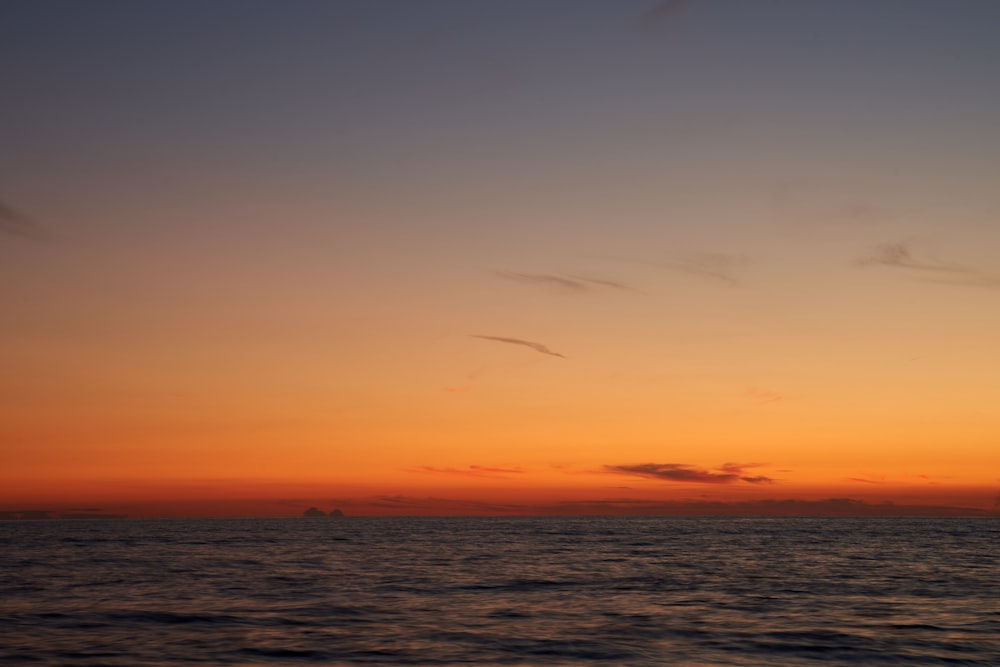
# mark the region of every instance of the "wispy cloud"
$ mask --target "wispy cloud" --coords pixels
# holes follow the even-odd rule
[[[745,256],[721,253],[695,253],[674,260],[670,260],[660,263],[660,266],[692,275],[700,278],[733,286],[741,284],[737,274],[738,270],[749,263]]]
[[[685,274],[714,283],[732,286],[742,285],[741,270],[751,264],[751,257],[741,254],[718,252],[690,252],[688,253],[672,253],[661,258],[639,257],[607,257],[603,259],[658,269],[662,269]]]
[[[590,289],[588,285],[578,280],[561,276],[550,274],[533,274],[505,271],[499,271],[498,275],[506,279],[527,284],[551,288],[566,292],[584,292]]]
[[[474,465],[470,465],[465,468],[442,467],[430,466],[422,466],[413,470],[413,472],[451,475],[484,478],[491,478],[502,477],[512,474],[523,474],[525,470],[519,467],[497,467]]]
[[[0,200],[0,232],[19,237],[37,241],[48,240],[48,235],[41,225],[29,217],[19,212],[4,202]]]
[[[784,400],[785,397],[780,393],[770,390],[757,387],[752,387],[745,392],[745,396],[757,403],[764,404],[775,403]]]
[[[636,289],[626,284],[614,280],[572,275],[572,279],[600,287],[604,287],[616,290],[627,291],[637,291]]]
[[[495,341],[510,344],[526,346],[540,353],[561,358],[566,358],[565,355],[553,351],[543,344],[516,338],[473,334],[472,337]]]
[[[760,464],[743,464],[727,463],[710,470],[698,468],[687,464],[667,463],[645,463],[632,465],[605,465],[604,470],[611,473],[637,476],[674,482],[713,484],[728,484],[740,481],[753,484],[774,483],[773,479],[765,476],[748,474],[747,469],[756,467]]]
[[[908,244],[904,243],[879,244],[865,256],[855,262],[860,266],[879,266],[905,270],[925,280],[952,284],[994,287],[1000,287],[1000,277],[986,274],[978,269],[963,264],[916,257]]]
[[[602,288],[624,291],[636,291],[634,288],[616,280],[570,274],[525,273],[508,271],[500,271],[496,274],[505,279],[521,283],[550,289],[564,293],[578,294]]]

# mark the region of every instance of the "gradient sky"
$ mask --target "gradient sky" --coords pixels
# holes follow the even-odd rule
[[[0,63],[0,509],[122,508],[134,515],[300,512],[311,504],[356,513],[544,512],[610,504],[841,498],[991,509],[1000,503],[1000,3],[990,0],[329,0],[65,0],[3,0]]]

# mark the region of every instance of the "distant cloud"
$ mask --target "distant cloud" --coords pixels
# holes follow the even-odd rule
[[[574,275],[570,277],[575,280],[580,281],[601,287],[605,287],[617,290],[628,291],[638,291],[632,287],[623,283],[613,280],[588,277]]]
[[[569,274],[543,274],[523,273],[507,271],[500,271],[496,274],[505,279],[521,283],[555,290],[564,293],[573,293],[577,294],[591,291],[601,288],[605,288],[622,291],[637,291],[632,287],[616,280]]]
[[[781,394],[777,392],[756,387],[752,387],[745,392],[745,395],[752,400],[760,404],[775,403],[784,400],[785,397]]]
[[[678,253],[659,259],[647,257],[605,257],[609,260],[659,269],[664,269],[685,274],[711,282],[733,286],[742,284],[740,271],[751,263],[751,259],[746,255],[720,252],[693,252],[684,254]],[[626,289],[633,289],[626,286],[622,286]]]
[[[877,245],[869,254],[856,261],[858,266],[880,266],[910,271],[926,280],[951,284],[993,287],[1000,287],[1000,277],[988,275],[975,268],[960,264],[920,258],[915,257],[907,243],[890,243]]]
[[[832,498],[823,500],[773,499],[727,502],[706,500],[659,501],[642,499],[623,498],[594,500],[568,501],[539,509],[551,514],[570,515],[724,516],[969,516],[1000,516],[998,512],[980,508],[928,505],[895,504],[891,502],[871,503],[851,498]]]
[[[0,232],[19,237],[37,241],[48,240],[48,235],[42,227],[32,219],[20,213],[4,202],[0,200]]]
[[[371,506],[378,509],[380,514],[386,512],[398,515],[457,515],[480,514],[492,515],[527,514],[524,506],[471,500],[430,497],[419,498],[400,495],[378,496],[367,502],[347,502],[342,504],[349,505]]]
[[[484,478],[497,477],[501,477],[510,474],[522,474],[526,471],[519,467],[495,467],[475,465],[470,465],[465,468],[439,467],[431,466],[422,466],[412,471],[416,472],[453,475]]]
[[[656,500],[620,497],[538,503],[498,503],[452,498],[383,495],[369,498],[340,499],[335,502],[341,506],[351,508],[353,514],[376,514],[400,516],[439,515],[580,516],[594,515],[613,516],[643,515],[648,516],[987,516],[996,517],[1000,515],[996,509],[931,505],[911,505],[888,502],[873,503],[849,498],[831,498],[822,500],[772,499],[724,502],[716,500]],[[993,507],[1000,508],[1000,496]]]
[[[947,477],[943,477],[920,473],[906,473],[890,476],[873,472],[869,473],[862,471],[857,476],[845,478],[845,481],[858,483],[878,485],[902,482],[908,484],[915,481],[923,484],[935,486],[939,484],[938,480],[947,479]]]
[[[550,274],[530,274],[506,271],[502,271],[497,274],[506,279],[518,282],[552,288],[567,292],[582,292],[587,291],[591,288],[586,284],[578,280]]]
[[[750,262],[745,256],[720,253],[696,253],[674,260],[662,262],[661,266],[705,279],[723,283],[733,286],[740,284],[736,271]]]
[[[561,358],[567,358],[563,355],[553,351],[543,344],[538,343],[515,338],[473,334],[472,337],[495,341],[510,344],[526,346],[540,353]]]
[[[886,266],[924,271],[961,272],[962,268],[958,266],[943,263],[924,260],[918,260],[913,257],[910,248],[904,243],[879,244],[869,255],[859,260],[859,264],[866,265],[877,264]]]
[[[726,463],[712,470],[701,469],[687,464],[665,463],[661,464],[653,463],[631,465],[605,465],[604,469],[609,473],[630,475],[675,482],[714,484],[728,484],[740,481],[753,484],[774,483],[773,479],[762,475],[754,476],[747,474],[746,469],[755,467],[760,464],[742,464]]]

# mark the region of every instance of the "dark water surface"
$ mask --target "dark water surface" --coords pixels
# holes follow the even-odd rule
[[[349,518],[345,519],[239,519],[0,522],[0,665],[1000,665],[1000,519],[838,518]]]

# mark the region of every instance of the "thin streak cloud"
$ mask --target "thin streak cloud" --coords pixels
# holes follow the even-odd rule
[[[567,274],[560,275],[552,274],[535,274],[506,271],[501,271],[496,274],[508,280],[542,287],[551,288],[566,293],[581,293],[591,291],[597,288],[605,288],[623,291],[637,291],[633,288],[616,280]]]
[[[964,271],[963,267],[957,265],[914,258],[909,247],[903,243],[879,244],[869,255],[858,261],[863,265],[878,265],[923,271],[960,273]]]
[[[635,288],[620,282],[612,280],[574,275],[569,277],[575,280],[591,284],[612,289],[624,291],[637,291]]]
[[[42,227],[34,220],[20,213],[4,202],[0,200],[0,232],[11,235],[37,241],[48,240],[48,235]]]
[[[509,468],[474,465],[470,465],[466,468],[439,467],[431,466],[422,466],[414,471],[416,472],[485,478],[501,477],[511,474],[523,474],[525,470],[518,467],[513,467]]]
[[[701,469],[687,464],[665,463],[645,463],[632,465],[604,465],[605,471],[615,474],[622,474],[649,478],[673,482],[713,484],[728,484],[740,481],[753,484],[774,483],[774,479],[761,475],[754,476],[747,474],[746,470],[758,464],[742,464],[726,463],[713,470]]]
[[[975,268],[957,263],[926,259],[915,257],[907,243],[890,243],[877,245],[868,255],[856,261],[858,266],[879,266],[908,271],[929,281],[951,284],[987,287],[1000,287],[1000,277],[988,275]]]
[[[660,266],[685,273],[711,281],[724,283],[733,286],[740,284],[740,280],[736,277],[736,271],[747,264],[748,260],[744,256],[719,253],[696,253],[680,259],[661,263]]]
[[[697,252],[688,254],[680,254],[660,260],[644,258],[608,258],[618,261],[682,273],[712,282],[724,284],[731,286],[739,286],[742,282],[739,273],[740,269],[750,264],[751,260],[746,255],[715,252]]]
[[[574,292],[584,292],[590,289],[588,285],[578,280],[550,274],[529,274],[503,271],[497,273],[503,278],[517,282],[554,288],[561,291]]]
[[[521,339],[495,336],[473,334],[472,337],[495,341],[510,344],[526,346],[540,353],[561,358],[566,358],[565,355],[556,352],[542,344]]]

